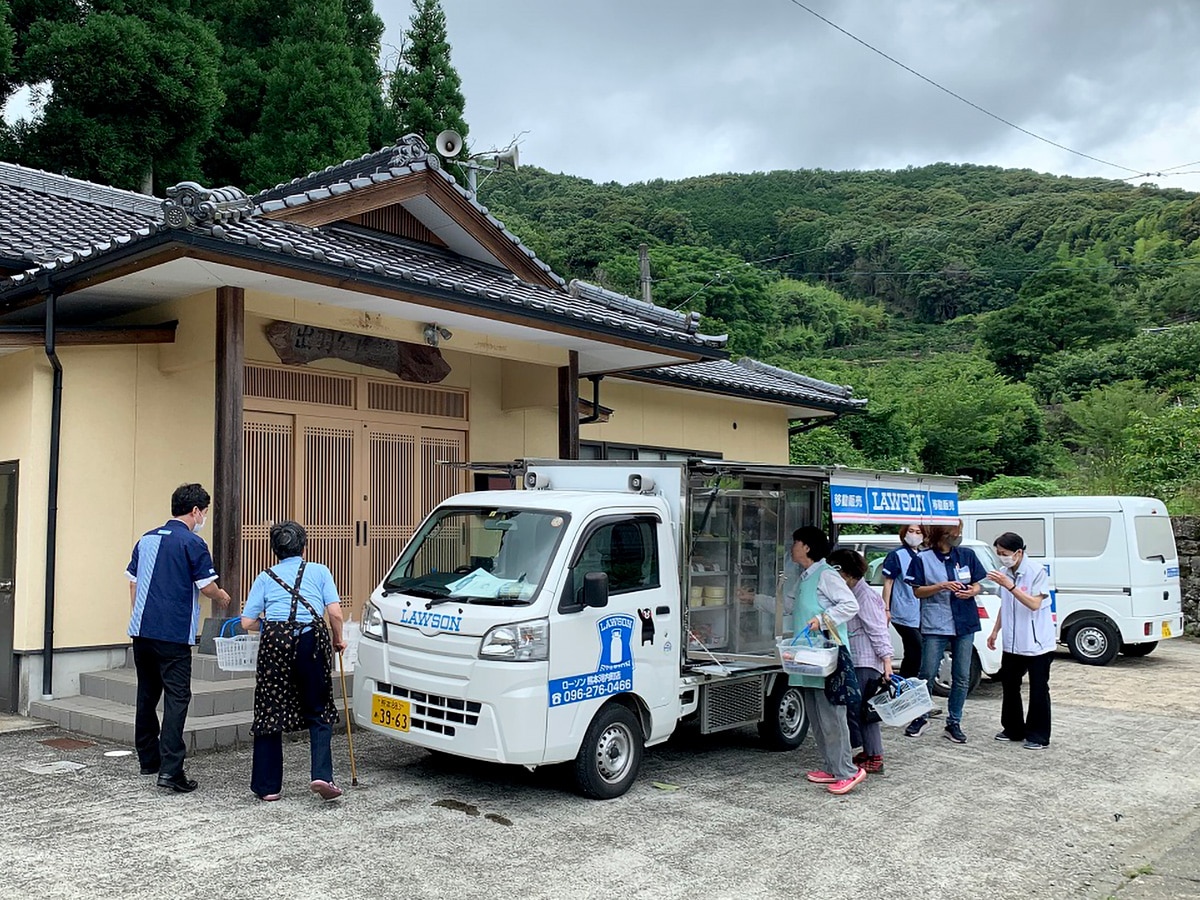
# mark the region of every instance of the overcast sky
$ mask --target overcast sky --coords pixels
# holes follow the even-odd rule
[[[949,96],[809,14],[790,0],[443,0],[454,64],[462,77],[471,142],[476,149],[505,145],[521,131],[522,162],[593,179],[626,182],[707,174],[818,167],[830,169],[898,168],[944,161],[1023,167],[1060,174],[1122,177],[1134,173],[1072,155],[1015,130]],[[1180,167],[1195,174],[1141,180],[1200,191],[1200,4],[1194,0],[800,0],[845,30],[989,111],[1048,139],[1138,172]],[[409,0],[375,0],[388,28],[384,40],[398,47],[412,10]]]

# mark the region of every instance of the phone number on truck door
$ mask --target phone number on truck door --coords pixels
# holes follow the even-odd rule
[[[551,707],[604,697],[616,693],[633,691],[633,681],[631,672],[612,671],[552,680],[549,684],[549,703]]]

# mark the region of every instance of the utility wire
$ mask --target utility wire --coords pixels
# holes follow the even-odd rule
[[[821,15],[798,0],[788,1],[870,50],[941,91],[992,118],[1018,131],[1045,143],[1078,156],[1115,168],[1136,174],[1132,177],[1144,177],[1138,170],[1073,149],[1029,130],[987,109],[933,80],[860,38]]]

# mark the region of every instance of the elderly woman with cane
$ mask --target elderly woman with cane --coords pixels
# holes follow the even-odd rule
[[[325,800],[337,799],[344,791],[334,783],[331,750],[332,724],[338,720],[331,677],[335,649],[339,653],[346,648],[339,597],[331,571],[324,565],[303,560],[307,537],[304,527],[293,521],[282,521],[272,525],[269,534],[271,548],[279,562],[258,575],[251,589],[241,619],[243,628],[262,631],[258,660],[254,706],[251,790],[264,802],[280,799],[283,774],[282,733],[308,728],[310,736],[311,772],[310,790]]]

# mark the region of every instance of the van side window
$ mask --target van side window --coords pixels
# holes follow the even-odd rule
[[[1043,558],[1047,556],[1046,549],[1045,522],[1043,518],[981,518],[976,521],[976,538],[991,546],[999,535],[1008,532],[1013,532],[1021,536],[1025,542],[1028,556]]]
[[[1099,557],[1103,554],[1107,546],[1112,524],[1111,516],[1079,517],[1066,517],[1059,515],[1055,520],[1054,547],[1056,557],[1067,558]]]
[[[573,598],[576,604],[581,602],[585,574],[603,571],[609,575],[609,595],[655,588],[660,585],[659,561],[657,542],[657,519],[653,517],[640,516],[611,519],[601,522],[587,538],[572,567],[570,589],[566,596]]]
[[[1173,561],[1177,559],[1177,554],[1171,522],[1167,516],[1135,516],[1135,533],[1140,559],[1147,560]]]

